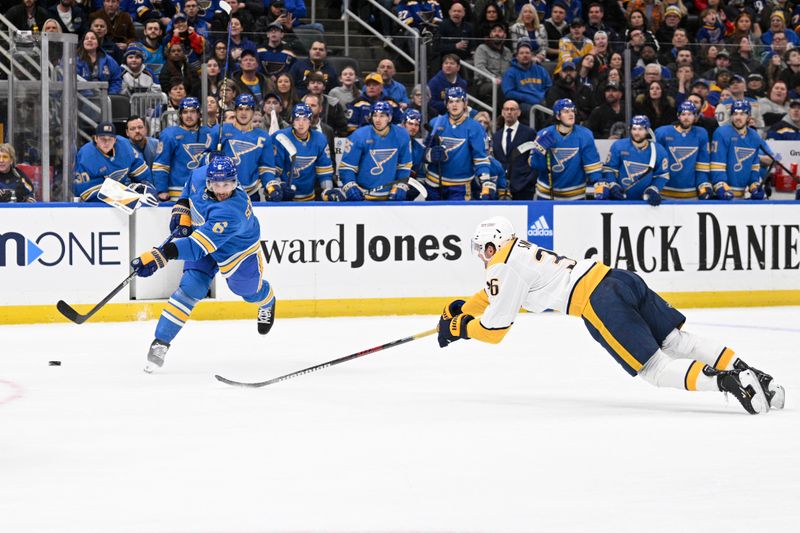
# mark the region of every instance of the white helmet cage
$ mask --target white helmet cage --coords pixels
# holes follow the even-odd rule
[[[485,248],[488,243],[493,244],[495,251],[503,245],[515,238],[515,234],[513,226],[507,218],[500,216],[495,216],[480,223],[476,229],[472,238],[471,245],[471,249],[473,254],[481,258],[484,262],[488,261],[485,255]]]

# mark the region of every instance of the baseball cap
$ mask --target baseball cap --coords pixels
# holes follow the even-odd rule
[[[703,79],[697,79],[692,83],[692,87],[700,85],[702,85],[709,89],[710,85],[710,84],[707,80]]]
[[[177,13],[173,16],[173,22],[176,22],[180,20],[188,21],[188,17],[184,13],[181,12]]]
[[[276,21],[271,23],[270,23],[267,28],[267,32],[273,29],[278,29],[276,30],[284,31],[283,25]]]
[[[266,100],[270,98],[274,98],[278,100],[280,102],[282,102],[281,98],[278,94],[274,92],[270,92],[265,95],[264,100]]]
[[[570,27],[584,27],[585,23],[581,18],[577,17],[575,18],[574,18],[570,24]]]
[[[798,106],[800,106],[800,99],[796,98],[789,100],[789,107]]]
[[[727,50],[723,49],[718,52],[716,57],[718,58],[723,57],[730,58],[730,54]]]
[[[371,73],[366,76],[364,80],[365,84],[371,81],[378,83],[382,85],[384,84],[384,81],[381,74],[377,73]]]
[[[665,9],[664,16],[675,15],[679,17],[680,18],[682,18],[682,14],[679,7],[678,7],[674,5],[670,5]]]
[[[533,50],[533,46],[530,40],[531,39],[521,38],[518,42],[516,48],[518,52],[522,47],[526,47],[531,50]]]
[[[561,70],[565,70],[569,69],[574,70],[576,69],[575,63],[572,61],[566,61],[561,65]]]
[[[729,69],[725,68],[721,68],[717,69],[716,77],[720,77],[719,76],[724,74],[731,75],[731,71]]]
[[[105,136],[116,137],[116,131],[115,127],[112,122],[108,121],[102,122],[97,126],[95,133],[96,136]]]
[[[285,3],[284,0],[274,0],[270,5],[270,7],[282,8],[285,7]]]
[[[753,81],[757,80],[760,81],[764,81],[764,77],[760,74],[758,73],[750,73],[747,77],[747,81]]]
[[[251,48],[243,48],[240,54],[240,59],[245,56],[248,55],[252,56],[257,58],[258,56],[257,52],[255,49]]]
[[[736,82],[740,82],[744,83],[745,81],[745,79],[740,75],[737,74],[733,75],[731,79],[731,83]]]
[[[615,81],[611,81],[610,83],[609,81],[604,90],[605,91],[612,90],[621,91],[621,88],[619,84]]]

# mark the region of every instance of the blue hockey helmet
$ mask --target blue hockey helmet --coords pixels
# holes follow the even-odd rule
[[[256,102],[254,97],[250,94],[240,94],[235,98],[234,103],[234,108],[245,107],[249,107],[255,110],[256,106]]]
[[[382,101],[376,101],[372,106],[370,111],[373,116],[376,113],[382,113],[386,114],[390,117],[394,116],[393,115],[393,110],[392,106],[388,102]]]
[[[636,126],[644,128],[644,129],[649,130],[651,127],[650,121],[648,117],[644,115],[635,115],[631,120],[631,128]]]
[[[199,99],[195,97],[186,97],[181,100],[179,107],[179,113],[187,109],[193,109],[199,112],[201,108]]]
[[[563,110],[571,110],[574,112],[576,111],[576,107],[573,101],[568,98],[564,98],[556,101],[553,106],[553,111],[556,118],[558,118],[560,114]]]
[[[696,105],[692,102],[688,100],[682,102],[678,108],[678,116],[685,112],[689,112],[695,115],[699,114]]]
[[[404,114],[404,119],[403,117],[404,122],[412,122],[421,123],[422,117],[421,113],[415,109],[407,109]]]
[[[313,113],[309,105],[303,102],[296,104],[293,108],[291,117],[293,122],[297,118],[307,118],[311,120]]]
[[[207,187],[211,190],[211,184],[217,182],[233,181],[238,184],[238,175],[237,170],[232,158],[220,152],[211,153],[211,159],[206,171],[206,179]]]
[[[457,86],[447,89],[445,99],[446,102],[450,100],[461,100],[465,102],[467,101],[467,94],[463,88]]]
[[[737,100],[733,102],[731,109],[731,114],[738,112],[743,112],[749,115],[751,114],[751,104],[746,100]]]

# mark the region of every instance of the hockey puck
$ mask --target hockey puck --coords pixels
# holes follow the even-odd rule
[[[57,360],[52,360],[48,362],[49,367],[50,366],[61,366],[61,361]]]

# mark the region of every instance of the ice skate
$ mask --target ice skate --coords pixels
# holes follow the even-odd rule
[[[708,375],[716,375],[717,379],[717,383],[720,391],[733,395],[750,414],[760,414],[769,411],[769,404],[757,377],[751,370],[744,370],[716,371],[707,366],[704,370]],[[715,374],[709,374],[706,369],[709,370]]]
[[[151,345],[147,357],[148,361],[144,369],[145,373],[151,373],[156,369],[162,367],[164,362],[165,357],[170,345],[155,338]]]
[[[262,335],[268,334],[274,322],[275,314],[275,299],[273,298],[270,304],[259,307],[257,319],[258,325],[258,333]]]
[[[755,368],[748,365],[740,359],[737,359],[733,367],[740,370],[750,370],[756,375],[769,403],[770,408],[775,409],[783,409],[785,402],[785,391],[782,385],[776,384],[772,376]]]

